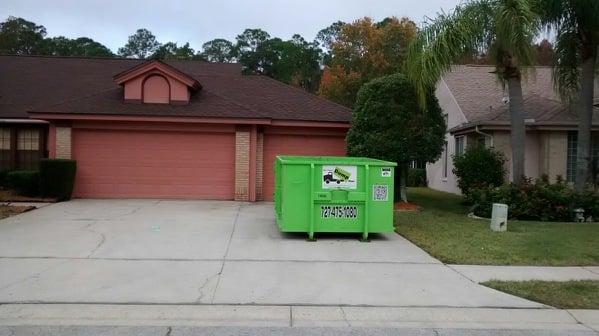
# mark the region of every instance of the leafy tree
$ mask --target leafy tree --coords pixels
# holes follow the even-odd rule
[[[342,27],[347,23],[340,21],[338,21],[325,28],[319,31],[316,36],[315,41],[315,45],[319,47],[323,50],[322,56],[322,63],[325,65],[330,65],[332,58],[331,51],[333,43],[337,41],[338,37],[340,34]]]
[[[236,37],[236,47],[241,54],[248,52],[255,52],[260,45],[270,39],[270,35],[265,31],[261,29],[245,29],[244,32]]]
[[[446,14],[440,14],[437,18],[430,22],[419,32],[418,37],[408,50],[407,63],[407,73],[414,82],[422,105],[426,103],[425,94],[434,87],[443,74],[450,70],[453,63],[472,50],[488,50],[489,58],[495,66],[498,79],[508,87],[511,124],[512,170],[515,183],[520,183],[524,174],[524,144],[525,138],[524,109],[521,82],[525,66],[534,64],[535,58],[534,53],[533,40],[538,30],[538,18],[533,9],[532,0],[471,0],[463,5],[457,6],[453,12]]]
[[[44,43],[44,38],[46,35],[46,31],[45,27],[26,20],[26,19],[9,16],[7,20],[0,23],[0,53],[6,54],[25,55],[34,55],[43,53]]]
[[[154,53],[151,57],[152,58],[164,60],[192,60],[196,57],[194,49],[190,47],[189,43],[185,43],[182,47],[178,47],[177,43],[172,42],[168,42],[160,46]]]
[[[118,49],[118,53],[120,56],[144,59],[149,57],[157,51],[161,44],[157,41],[155,36],[148,30],[143,28],[137,30],[135,34],[129,36],[127,44],[123,47]]]
[[[554,53],[554,49],[552,43],[547,40],[548,39],[543,39],[541,42],[535,45],[536,53],[536,65],[545,66],[549,66],[553,65]]]
[[[416,160],[423,162],[432,162],[438,159],[443,150],[446,127],[442,111],[432,90],[428,92],[425,98],[427,102],[426,109],[422,110],[419,106],[413,85],[405,75],[395,74],[376,79],[362,86],[359,91],[354,109],[352,122],[347,137],[348,156],[364,156],[397,162],[396,185],[400,185],[400,192],[397,196],[406,202],[405,187],[405,178],[407,174],[409,163]]]
[[[324,96],[339,103],[351,107],[354,103],[357,91],[361,85],[374,78],[400,71],[405,58],[406,46],[416,37],[416,27],[414,23],[406,18],[399,19],[392,17],[377,23],[368,18],[364,18],[341,26],[340,31],[331,44],[331,58],[328,71],[331,75],[329,79],[321,81],[319,93]],[[340,100],[337,94],[339,86],[354,90],[347,93],[348,97]],[[351,79],[351,83],[337,83],[336,80]],[[353,83],[356,77],[361,79],[361,83]]]
[[[48,38],[44,40],[44,54],[60,56],[76,56],[109,57],[113,57],[114,55],[110,49],[98,42],[86,37],[82,37],[75,39],[70,39],[63,36],[57,36],[59,37]]]
[[[242,65],[243,72],[247,74],[258,74],[265,75],[286,83],[301,87],[310,91],[314,91],[318,84],[320,76],[320,67],[319,60],[320,50],[313,43],[309,43],[299,35],[294,35],[291,40],[284,41],[279,38],[269,38],[263,39],[269,35],[261,30],[247,30],[241,35],[243,39],[238,38],[237,48],[240,50],[239,61]]]
[[[221,62],[230,63],[236,61],[236,50],[232,42],[225,39],[219,38],[207,42],[202,45],[202,56],[210,62]]]
[[[599,40],[599,1],[593,0],[546,0],[539,3],[538,11],[541,15],[544,24],[556,31],[554,82],[562,98],[568,101],[575,102],[579,118],[575,188],[577,192],[582,192],[590,179],[591,151],[591,129],[593,113],[594,78],[597,69]]]

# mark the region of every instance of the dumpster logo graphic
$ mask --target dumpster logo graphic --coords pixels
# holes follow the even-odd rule
[[[339,188],[350,189],[357,189],[357,166],[322,166],[322,189],[335,189]]]

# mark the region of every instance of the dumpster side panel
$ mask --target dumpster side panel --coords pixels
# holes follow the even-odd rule
[[[281,230],[287,232],[306,232],[309,228],[311,208],[310,187],[310,172],[311,168],[309,165],[287,164],[281,164],[281,187],[282,221]]]
[[[389,167],[371,166],[369,170],[370,171],[369,182],[370,185],[367,200],[369,208],[369,232],[388,232],[393,231],[393,211],[394,189],[394,167]]]

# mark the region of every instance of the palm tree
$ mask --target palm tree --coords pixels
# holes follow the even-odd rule
[[[409,77],[413,80],[422,105],[427,91],[434,87],[443,74],[451,70],[451,66],[461,58],[474,51],[487,52],[496,69],[495,73],[502,84],[508,87],[511,124],[512,172],[513,182],[520,183],[524,174],[524,149],[525,135],[524,112],[521,81],[534,61],[534,52],[533,41],[539,28],[538,17],[533,6],[533,0],[474,0],[457,7],[450,13],[442,13],[420,30],[417,38],[408,49],[406,69]]]
[[[579,120],[578,128],[577,163],[575,186],[576,192],[582,192],[589,181],[591,156],[591,131],[593,111],[594,76],[598,60],[599,34],[599,0],[544,0],[539,3],[538,10],[544,23],[550,29],[556,31],[556,39],[554,55],[554,83],[563,100],[576,104]]]

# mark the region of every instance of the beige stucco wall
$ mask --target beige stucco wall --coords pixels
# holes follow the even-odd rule
[[[538,132],[532,132],[528,131],[526,135],[525,150],[525,169],[524,171],[526,176],[532,178],[538,178],[541,174],[539,169],[540,159],[540,140],[544,135],[544,133]],[[513,180],[512,171],[512,157],[510,131],[496,131],[491,134],[493,135],[492,146],[497,150],[503,152],[506,158],[505,168],[508,173],[507,178],[511,181]]]
[[[427,164],[427,177],[430,188],[457,194],[460,194],[455,175],[452,173],[453,163],[453,156],[455,153],[455,138],[447,132],[445,138],[448,144],[448,169],[447,178],[443,178],[443,167],[444,163],[442,154],[439,160],[431,164]],[[443,112],[447,114],[448,118],[448,130],[466,122],[465,117],[447,86],[442,79],[438,84],[436,90],[436,95]]]

